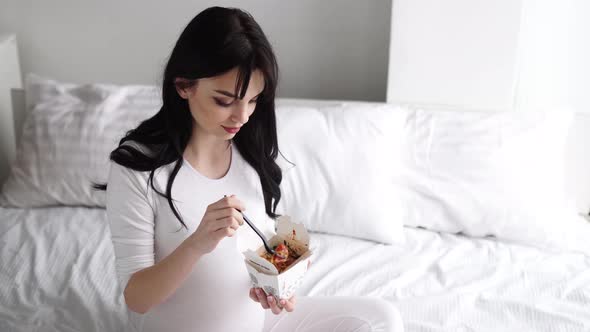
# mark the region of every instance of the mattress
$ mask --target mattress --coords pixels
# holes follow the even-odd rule
[[[531,247],[501,242],[491,238],[475,239],[453,234],[440,234],[423,229],[405,228],[407,242],[403,245],[384,245],[362,240],[324,234],[313,234],[311,239],[315,252],[312,265],[299,292],[300,295],[326,296],[357,295],[381,297],[391,301],[401,311],[406,331],[590,331],[590,257],[583,254],[548,252]],[[123,299],[115,276],[113,251],[104,209],[73,208],[56,208],[38,209],[0,209],[0,332],[20,331],[122,331],[126,322]]]

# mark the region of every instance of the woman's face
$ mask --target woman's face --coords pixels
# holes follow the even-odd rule
[[[194,129],[198,135],[213,136],[225,140],[233,138],[242,126],[246,123],[256,107],[257,98],[264,88],[264,77],[260,70],[252,71],[247,91],[243,99],[239,99],[234,95],[238,71],[239,69],[235,68],[221,75],[209,78],[199,79],[197,83],[189,88],[184,89],[176,88],[182,98],[187,99],[195,125]]]

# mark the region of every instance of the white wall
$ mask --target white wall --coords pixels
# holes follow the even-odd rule
[[[179,0],[170,1],[112,0],[93,1],[67,0],[42,1],[0,0],[0,33],[14,32],[17,36],[23,73],[34,72],[61,80],[80,83],[91,82],[158,84],[167,57],[178,35],[194,15],[207,7],[215,5],[240,7],[250,12],[260,24],[274,46],[278,58],[282,80],[279,87],[279,96],[286,97],[367,100],[385,100],[391,4],[391,0],[356,1],[352,0],[320,0],[276,1],[251,0],[233,1],[201,1]]]

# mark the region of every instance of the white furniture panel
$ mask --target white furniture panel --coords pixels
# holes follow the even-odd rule
[[[518,35],[521,19],[522,0],[499,0],[495,1],[473,0],[394,0],[392,8],[389,73],[387,92],[387,101],[394,101],[465,106],[486,109],[509,109],[513,103],[514,80],[518,46]]]

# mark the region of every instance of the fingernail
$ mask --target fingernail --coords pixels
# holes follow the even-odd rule
[[[256,288],[255,291],[259,296],[261,294],[261,290],[258,288]]]
[[[281,305],[285,305],[286,303],[286,301],[284,300],[282,300],[280,301]]]
[[[274,297],[272,296],[268,296],[267,299],[269,302],[274,302]]]

